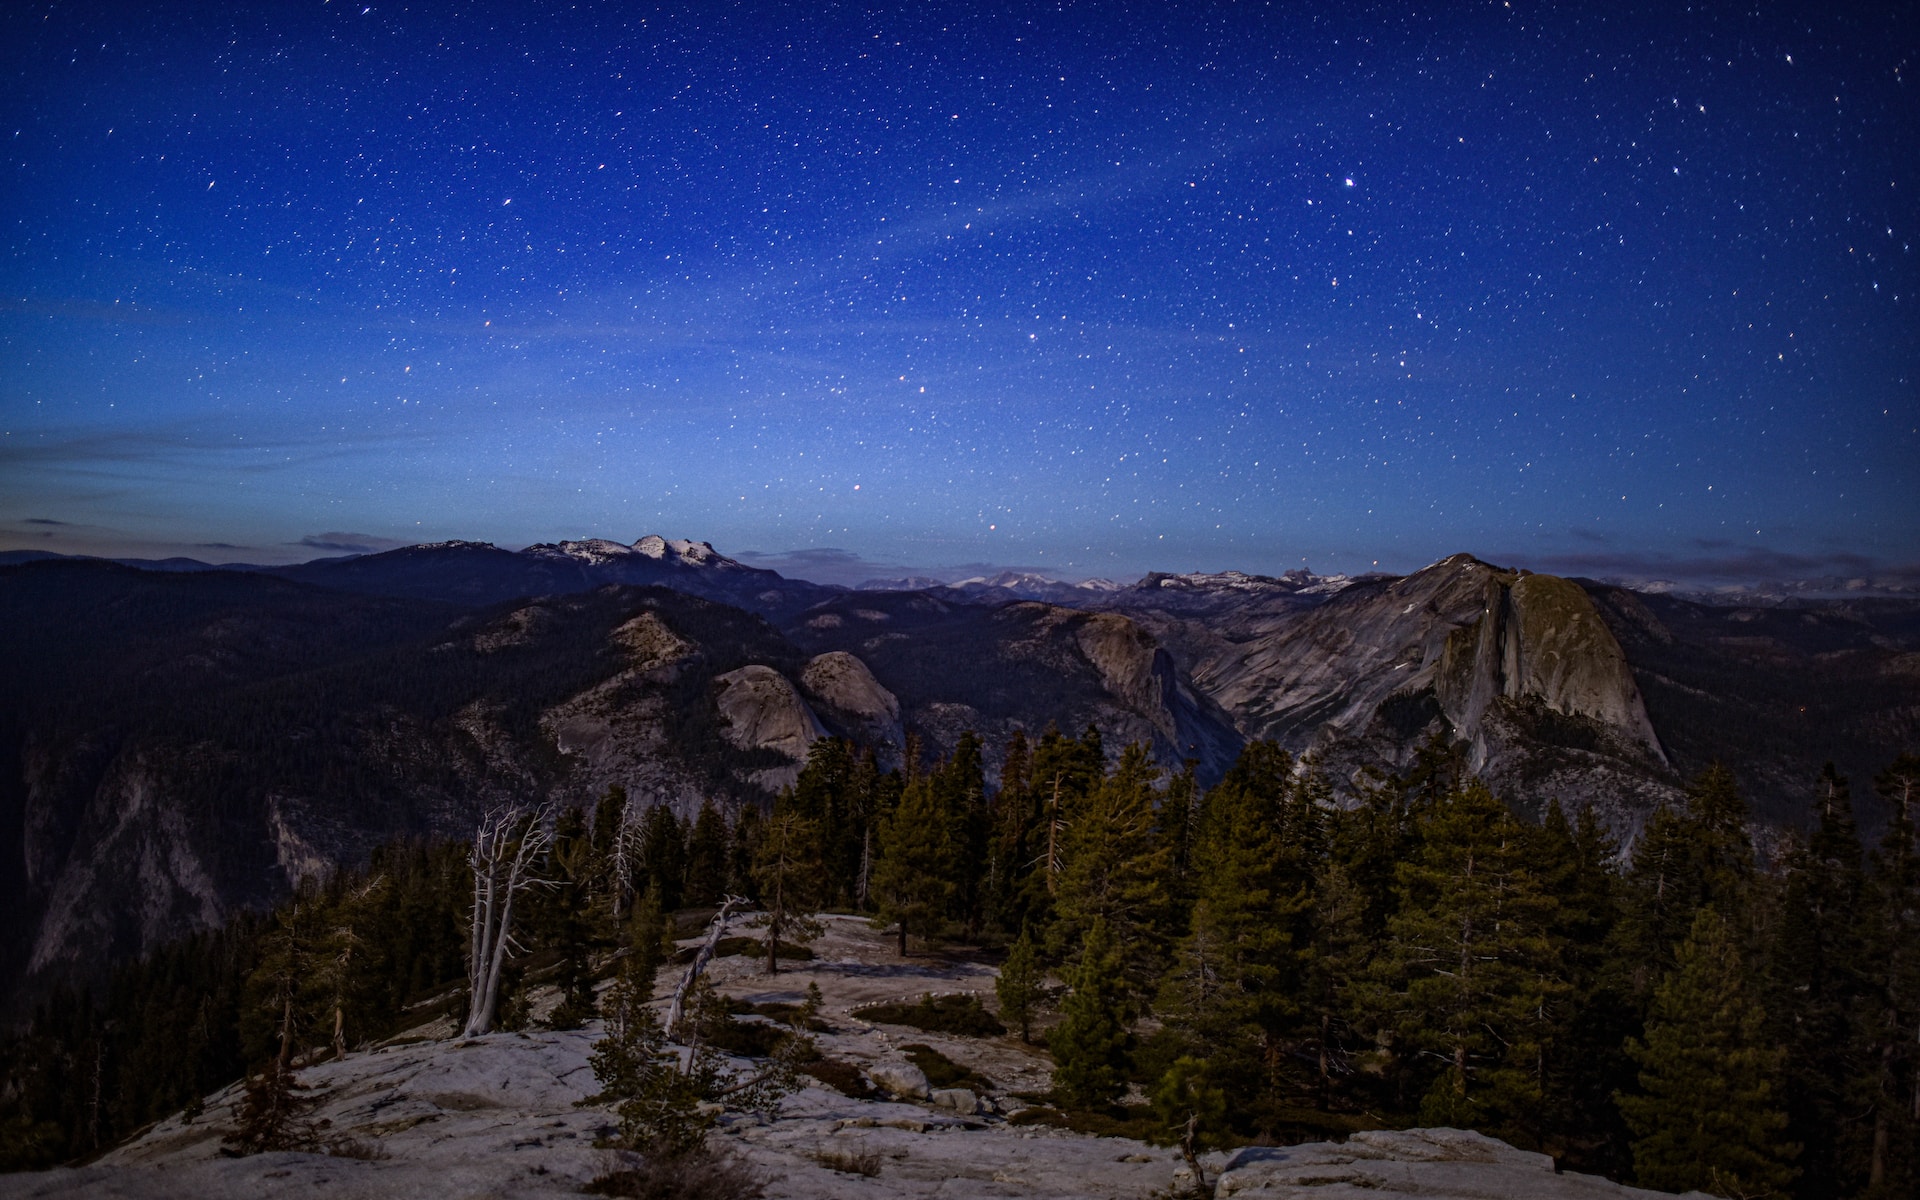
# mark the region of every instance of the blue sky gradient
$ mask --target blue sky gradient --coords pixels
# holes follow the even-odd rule
[[[1920,156],[1913,18],[1894,6],[1455,5],[944,5],[371,5],[305,1],[266,5],[26,5],[0,19],[5,77],[0,242],[0,547],[286,562],[339,547],[470,537],[512,545],[577,536],[705,538],[727,553],[837,552],[850,573],[993,563],[1123,579],[1146,569],[1407,569],[1454,551],[1599,575],[1863,574],[1920,563],[1915,222]]]

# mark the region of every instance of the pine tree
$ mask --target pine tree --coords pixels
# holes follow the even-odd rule
[[[1551,1032],[1546,1011],[1566,991],[1550,931],[1557,914],[1529,856],[1528,832],[1484,786],[1475,782],[1456,794],[1432,801],[1423,812],[1420,856],[1400,869],[1403,903],[1390,925],[1387,953],[1376,965],[1386,983],[1391,1022],[1410,1046],[1447,1064],[1420,1104],[1422,1122],[1485,1129],[1506,1129],[1538,1108],[1543,1084],[1543,1039]]]
[[[1038,940],[1050,952],[1075,940],[1070,937],[1057,943],[1050,932],[1055,912],[1055,900],[1066,859],[1069,837],[1087,795],[1103,778],[1105,764],[1097,730],[1088,729],[1089,740],[1067,738],[1051,723],[1033,748],[1028,777],[1033,815],[1026,860],[1022,868],[1023,880],[1012,901],[1023,923],[1031,925]]]
[[[1189,1033],[1195,1046],[1205,1046],[1221,1076],[1232,1080],[1244,1104],[1270,1101],[1279,1090],[1281,1065],[1289,1058],[1287,1040],[1299,1027],[1306,976],[1313,865],[1311,845],[1303,845],[1300,805],[1310,805],[1292,779],[1292,758],[1271,742],[1255,742],[1205,800],[1200,832],[1194,847],[1192,881],[1196,896],[1172,973],[1162,988],[1160,1010],[1169,1023]]]
[[[617,1101],[620,1146],[663,1159],[683,1158],[702,1149],[718,1115],[706,1105],[722,1086],[718,1059],[710,1048],[694,1047],[686,1063],[670,1045],[657,1015],[648,1007],[634,1006],[609,1030],[589,1060],[603,1091],[588,1102]]]
[[[765,913],[767,974],[778,972],[778,950],[783,936],[789,945],[804,944],[820,934],[821,926],[815,918],[824,881],[820,867],[819,827],[813,822],[791,812],[776,812],[765,825],[754,857],[753,874]]]
[[[257,1077],[248,1073],[235,1128],[224,1141],[234,1153],[247,1154],[284,1150],[310,1150],[319,1147],[318,1133],[309,1115],[316,1101],[296,1075],[295,1053],[308,1028],[315,945],[318,933],[314,903],[302,896],[276,914],[275,928],[262,942],[262,961],[248,980],[250,1016],[267,1025],[272,1049]]]
[[[1624,987],[1644,1007],[1657,981],[1673,967],[1675,950],[1688,934],[1696,911],[1710,905],[1735,922],[1737,936],[1748,937],[1754,889],[1754,852],[1746,826],[1747,808],[1731,772],[1716,762],[1688,785],[1688,809],[1683,814],[1661,806],[1650,816],[1634,849],[1632,864],[1622,887],[1613,958],[1625,972]]]
[[[591,958],[594,938],[593,893],[599,866],[582,811],[575,807],[563,814],[557,823],[549,863],[550,886],[538,907],[540,934],[549,947],[559,955],[558,970],[553,980],[562,997],[548,1020],[553,1029],[574,1029],[596,1014],[594,984]]]
[[[880,857],[874,874],[873,891],[877,906],[874,925],[897,927],[900,956],[906,956],[910,935],[929,942],[940,934],[954,892],[958,863],[950,826],[938,805],[927,777],[922,776],[909,780],[898,805],[882,829]]]
[[[595,806],[590,844],[596,868],[595,880],[605,893],[604,900],[612,921],[622,920],[632,896],[634,864],[630,861],[631,833],[626,826],[628,811],[628,795],[623,785],[611,784]]]
[[[1031,1042],[1031,1025],[1042,991],[1042,974],[1035,946],[1028,930],[1024,929],[1011,948],[996,980],[996,995],[999,1002],[1001,1020],[1018,1028],[1023,1042]]]
[[[989,815],[991,834],[984,891],[985,919],[988,928],[1003,934],[1027,927],[1025,883],[1036,863],[1033,840],[1039,821],[1039,811],[1030,778],[1031,752],[1024,730],[1016,728],[1010,736],[1003,757],[999,788],[993,797]]]
[[[1395,880],[1399,864],[1416,856],[1419,832],[1406,794],[1398,782],[1363,774],[1357,785],[1358,804],[1331,816],[1328,829],[1328,858],[1346,877],[1360,906],[1360,926],[1365,938],[1383,942],[1391,916],[1396,912],[1402,895]]]
[[[1857,1059],[1862,1046],[1849,1032],[1867,995],[1860,937],[1865,923],[1861,907],[1864,880],[1862,858],[1846,780],[1827,763],[1817,787],[1818,824],[1805,843],[1787,854],[1779,918],[1769,959],[1770,988],[1766,997],[1776,1039],[1787,1049],[1782,1097],[1789,1120],[1789,1136],[1804,1146],[1798,1194],[1818,1200],[1851,1193],[1865,1180],[1853,1178],[1852,1164],[1866,1155],[1846,1153],[1862,1129],[1853,1119],[1848,1093],[1854,1080],[1873,1068]]]
[[[727,851],[725,893],[731,895],[738,895],[753,900],[758,900],[757,887],[753,879],[752,864],[766,816],[759,807],[749,804],[740,809],[733,825]]]
[[[826,903],[849,904],[861,852],[861,830],[856,792],[857,761],[850,743],[838,738],[820,738],[809,749],[808,758],[790,791],[776,802],[776,811],[789,811],[812,823],[818,831],[823,879],[827,881]]]
[[[1324,862],[1314,887],[1314,901],[1302,1002],[1314,1058],[1313,1086],[1316,1106],[1323,1110],[1331,1108],[1336,1085],[1336,1067],[1347,1059],[1345,1040],[1357,1010],[1356,985],[1363,985],[1374,944],[1365,934],[1366,905],[1364,896],[1337,861]]]
[[[655,804],[649,807],[642,821],[640,836],[640,868],[644,886],[657,892],[663,908],[669,911],[679,908],[683,901],[687,860],[686,833],[671,808],[663,804]]]
[[[1098,923],[1104,923],[1120,953],[1129,994],[1142,995],[1161,970],[1165,946],[1160,936],[1168,916],[1170,851],[1158,834],[1155,787],[1159,774],[1144,744],[1127,747],[1112,773],[1099,782],[1074,812],[1054,898],[1054,925],[1048,932],[1049,948],[1056,958],[1063,956]]]
[[[335,877],[335,894],[319,917],[323,928],[315,947],[312,985],[320,994],[331,1023],[331,1044],[335,1060],[346,1056],[350,1014],[357,1020],[370,1015],[377,1002],[374,996],[376,974],[385,966],[368,934],[387,883],[385,875],[377,875],[364,883],[349,883],[343,875]]]
[[[643,1013],[653,996],[658,970],[666,958],[670,929],[666,914],[660,909],[657,898],[649,891],[638,900],[628,922],[626,943],[617,961],[615,977],[605,1002],[605,1031],[588,1060],[603,1090],[594,1100],[623,1099],[636,1094],[647,1066],[652,1031],[645,1029]]]
[[[1749,809],[1731,770],[1716,761],[1688,784],[1688,814],[1693,827],[1693,852],[1697,860],[1701,892],[1700,904],[1714,906],[1723,913],[1737,912],[1751,889],[1755,873],[1754,850],[1747,828]]]
[[[1061,1020],[1048,1039],[1056,1061],[1052,1091],[1062,1104],[1074,1108],[1098,1108],[1111,1104],[1125,1092],[1132,1039],[1127,1026],[1121,964],[1106,924],[1096,920],[1082,944],[1079,964],[1070,977],[1071,990],[1061,1006]]]
[[[1625,1039],[1640,1028],[1641,1007],[1628,992],[1625,974],[1612,958],[1621,884],[1615,843],[1588,806],[1569,824],[1557,801],[1550,805],[1541,832],[1543,880],[1558,901],[1552,930],[1569,989],[1562,1004],[1554,1011],[1539,1127],[1556,1147],[1584,1146],[1581,1168],[1625,1166],[1627,1137],[1609,1100],[1615,1092],[1632,1086],[1634,1069],[1624,1050]]]
[[[1796,1174],[1788,1164],[1799,1148],[1782,1143],[1788,1119],[1779,1106],[1777,1083],[1783,1056],[1767,1044],[1764,1012],[1751,996],[1751,985],[1732,933],[1714,908],[1697,913],[1688,938],[1679,948],[1675,971],[1655,989],[1644,1040],[1629,1040],[1626,1050],[1640,1068],[1641,1093],[1618,1095],[1619,1108],[1636,1137],[1633,1148],[1635,1174],[1640,1185],[1672,1191],[1699,1189],[1727,1197],[1782,1196]]]
[[[693,907],[710,907],[719,904],[728,883],[728,852],[730,835],[725,821],[710,800],[704,801],[687,838],[684,902]]]
[[[978,933],[983,913],[983,891],[989,858],[989,821],[980,738],[970,730],[959,737],[952,756],[933,771],[930,778],[934,801],[950,828],[949,836],[957,854],[950,916],[972,935]]]
[[[1854,1080],[1849,1097],[1856,1110],[1871,1114],[1862,1124],[1866,1136],[1863,1197],[1911,1196],[1920,1190],[1920,828],[1920,755],[1904,754],[1876,778],[1876,790],[1889,807],[1887,827],[1872,860],[1864,906],[1862,1001],[1855,1015],[1861,1070]]]

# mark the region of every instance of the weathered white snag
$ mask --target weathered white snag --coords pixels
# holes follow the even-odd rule
[[[742,896],[728,896],[711,922],[706,939],[677,986],[668,1012],[665,1028],[669,1037],[675,1036],[683,1019],[686,1001],[700,973],[704,970],[725,932],[734,910],[748,903]]]
[[[510,948],[516,948],[510,931],[514,896],[540,882],[532,870],[552,838],[544,810],[529,821],[525,808],[514,806],[486,814],[475,835],[468,862],[474,873],[474,894],[471,918],[469,968],[469,1013],[462,1037],[473,1037],[490,1031],[497,1007],[500,976]]]

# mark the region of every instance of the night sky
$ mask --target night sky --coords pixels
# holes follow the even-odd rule
[[[1916,17],[1908,5],[1453,4],[989,5],[400,5],[289,0],[272,4],[9,4],[0,24],[0,547],[268,562],[459,536],[504,544],[660,532],[823,581],[990,563],[1127,579],[1146,569],[1407,569],[1460,549],[1539,569],[1721,581],[1899,572],[1920,561],[1920,135]]]

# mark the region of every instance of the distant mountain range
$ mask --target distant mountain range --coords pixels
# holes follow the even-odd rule
[[[1100,578],[1066,582],[1031,570],[1012,570],[954,581],[926,575],[868,579],[851,590],[906,591],[945,589],[985,602],[1025,599],[1061,603],[1089,603],[1097,596],[1140,588],[1185,586],[1208,591],[1337,590],[1350,582],[1374,576],[1320,575],[1299,568],[1276,577],[1234,571],[1176,574],[1151,572],[1131,586]],[[491,543],[462,541],[426,544],[385,552],[454,547],[522,555],[548,563],[548,573],[530,570],[518,575],[501,558],[487,574],[504,586],[517,577],[537,585],[541,579],[563,580],[569,571],[606,572],[609,578],[648,573],[648,562],[656,566],[717,566],[721,572],[757,572],[785,583],[836,591],[841,588],[777,576],[773,571],[748,566],[718,553],[709,543],[647,535],[631,545],[595,538],[530,545],[519,551],[502,550]],[[1774,604],[1806,599],[1920,599],[1920,582],[1909,573],[1886,576],[1827,576],[1708,586],[1663,579],[1600,580],[1607,585],[1652,595],[1668,595],[1720,606]],[[120,557],[101,560],[141,569],[172,572],[239,571],[296,576],[311,569],[327,573],[333,565],[383,554],[334,556],[289,566],[208,562],[184,556],[155,559]],[[37,550],[0,551],[0,567],[47,559],[88,558]]]
[[[1593,805],[1623,840],[1710,760],[1732,764],[1768,827],[1803,820],[1822,760],[1852,775],[1865,824],[1878,820],[1867,782],[1897,752],[1920,745],[1920,599],[1778,597],[1741,606],[1501,568],[1460,554],[1405,576],[1150,574],[1130,585],[1010,573],[943,584],[907,579],[855,589],[818,585],[738,563],[704,542],[645,537],[630,545],[595,539],[509,549],[456,541],[274,568],[215,568],[182,560],[134,566],[29,553],[0,568],[0,908],[21,915],[0,932],[0,994],[24,977],[45,980],[208,927],[394,835],[461,836],[490,802],[590,803],[611,784],[682,810],[762,800],[794,777],[814,737],[845,735],[897,764],[912,738],[939,755],[969,729],[986,738],[991,769],[1013,730],[1099,728],[1109,749],[1144,741],[1169,769],[1191,759],[1203,782],[1219,777],[1248,738],[1270,738],[1319,762],[1340,795],[1408,764],[1419,743],[1438,736],[1520,807]]]

